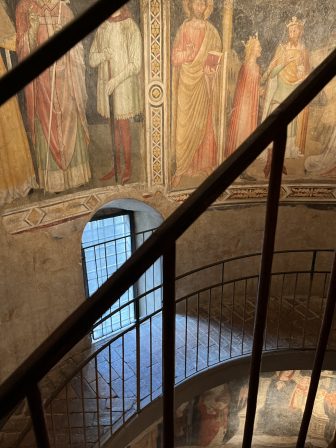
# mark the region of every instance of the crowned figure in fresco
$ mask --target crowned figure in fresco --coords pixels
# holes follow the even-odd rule
[[[304,29],[304,22],[296,17],[292,17],[291,21],[286,25],[288,33],[288,38],[286,42],[279,45],[269,66],[262,78],[262,82],[267,82],[264,105],[263,115],[263,119],[276,109],[295,89],[309,73],[310,69],[309,56],[308,52],[302,40]],[[287,135],[286,158],[296,159],[304,156],[306,140],[308,119],[308,108],[306,108],[288,125]],[[268,158],[264,172],[268,175],[270,167],[271,158],[268,150],[268,156],[264,152],[264,157]]]
[[[125,183],[131,178],[132,172],[131,156],[132,150],[131,120],[140,122],[143,110],[143,102],[141,92],[140,74],[142,66],[142,39],[139,27],[133,18],[128,7],[124,5],[97,29],[90,51],[89,63],[93,67],[98,67],[97,96],[97,111],[101,116],[112,120],[114,147],[114,167],[101,180],[121,177],[121,183]],[[123,154],[124,168],[121,174],[122,156]]]
[[[82,185],[89,181],[91,177],[88,154],[89,137],[86,116],[86,91],[84,57],[82,44],[77,44],[58,61],[46,70],[25,88],[25,95],[29,129],[35,150],[40,187],[49,192],[59,192]],[[58,30],[71,21],[74,17],[67,0],[20,0],[16,8],[17,50],[19,60],[23,59],[48,39]]]
[[[225,157],[230,156],[240,144],[244,142],[257,127],[258,121],[259,102],[260,70],[257,60],[261,55],[261,46],[257,35],[251,36],[245,44],[245,54],[244,61],[240,69],[238,76],[232,107],[228,131],[228,135],[224,153]],[[245,171],[241,176],[242,179],[249,181],[256,180]]]
[[[314,132],[314,139],[320,143],[322,151],[318,154],[311,155],[305,159],[305,173],[312,176],[319,176],[336,177],[336,78],[334,77],[324,88],[320,95],[323,100],[323,107],[320,108],[321,114],[316,122],[316,126]],[[331,32],[325,45],[321,48],[315,51],[313,55],[314,65],[318,65],[329,55],[336,45],[336,27]]]
[[[172,50],[173,82],[172,94],[173,102],[173,129],[172,148],[175,153],[175,171],[172,183],[176,187],[180,182],[182,176],[188,176],[209,175],[218,164],[218,144],[217,133],[218,129],[219,67],[221,56],[221,39],[215,27],[207,20],[213,11],[213,0],[184,0],[183,5],[187,18],[177,31]]]
[[[26,196],[32,188],[37,188],[34,170],[30,152],[28,140],[24,126],[17,98],[13,97],[0,107],[0,205],[11,202],[17,198]],[[14,27],[7,13],[4,1],[0,0],[0,21],[1,25],[0,34],[0,49],[4,49],[4,59],[0,53],[0,77],[4,75],[7,70],[11,68],[11,52],[16,51],[16,35]]]

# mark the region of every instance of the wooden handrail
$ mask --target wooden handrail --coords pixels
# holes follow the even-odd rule
[[[40,381],[53,366],[76,344],[88,333],[94,323],[108,308],[112,306],[125,291],[170,247],[171,243],[177,240],[184,232],[257,157],[273,140],[278,131],[288,125],[310,102],[336,74],[336,50],[334,50],[263,123],[259,126],[243,144],[208,177],[190,196],[126,262],[120,269],[99,288],[89,301],[85,301],[28,357],[0,387],[0,420],[10,413],[13,409],[25,396],[30,387]]]

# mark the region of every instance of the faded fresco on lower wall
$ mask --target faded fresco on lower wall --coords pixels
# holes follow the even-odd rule
[[[207,391],[180,406],[176,411],[175,434],[175,446],[180,448],[205,447],[220,447],[235,448],[241,447],[246,410],[246,404],[248,391],[247,378],[230,381]],[[295,447],[309,387],[311,372],[299,370],[289,370],[261,374],[253,442],[253,447],[263,448],[276,447],[290,448]],[[334,437],[336,421],[336,372],[330,371],[323,371],[321,377],[309,429],[306,446],[310,448],[328,447]],[[147,431],[139,436],[136,441],[130,444],[128,448],[160,448],[160,425],[154,425]]]

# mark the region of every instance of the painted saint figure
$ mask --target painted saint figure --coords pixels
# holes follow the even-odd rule
[[[310,69],[309,56],[308,52],[302,40],[304,29],[304,22],[293,16],[291,21],[287,24],[288,38],[287,42],[278,46],[274,56],[267,70],[262,78],[262,82],[268,81],[265,96],[263,119],[265,118],[272,112],[287,98],[309,73]],[[287,144],[285,157],[295,159],[304,156],[308,121],[308,109],[306,108],[288,125]],[[270,161],[269,156],[264,172],[268,176]]]
[[[131,156],[132,146],[131,128],[130,123],[132,119],[136,120],[143,112],[143,105],[139,75],[142,67],[142,40],[139,27],[133,19],[127,6],[123,6],[97,29],[90,51],[89,63],[93,67],[98,67],[97,96],[97,110],[100,115],[113,121],[115,152],[115,165],[113,169],[102,178],[102,180],[111,179],[116,173],[121,174],[121,155],[123,152],[124,166],[121,182],[125,183],[130,179],[132,172]]]
[[[207,20],[213,10],[213,2],[209,0],[184,0],[183,5],[188,17],[183,23],[176,34],[172,54],[173,76],[173,149],[175,153],[175,159],[176,169],[173,181],[174,186],[178,185],[182,176],[196,176],[202,174],[209,175],[218,164],[217,131],[218,109],[218,70],[221,54],[221,39],[215,27]]]
[[[89,137],[86,116],[86,92],[83,48],[82,44],[77,44],[57,62],[39,76],[25,88],[26,105],[29,129],[35,149],[40,187],[49,192],[59,192],[82,185],[90,180],[91,174],[88,157],[88,149]],[[19,60],[24,59],[27,55],[53,35],[56,31],[72,20],[74,16],[66,1],[52,0],[20,0],[16,9],[17,49]]]
[[[257,61],[261,54],[261,46],[257,35],[249,38],[245,46],[245,58],[239,72],[234,97],[233,104],[228,131],[228,136],[225,149],[225,157],[229,157],[241,143],[245,141],[256,128],[258,123],[260,71]],[[241,177],[246,180],[251,181],[256,179],[244,172]]]
[[[13,97],[0,107],[0,206],[6,203],[10,203],[17,198],[26,196],[32,188],[37,188],[36,180],[27,137],[19,107],[17,97]],[[14,27],[8,16],[5,6],[1,0],[0,3],[0,21],[1,25],[0,34],[0,48],[5,49],[7,64],[11,65],[10,52],[16,50],[16,37]],[[4,75],[7,71],[4,60],[0,54],[0,77]]]

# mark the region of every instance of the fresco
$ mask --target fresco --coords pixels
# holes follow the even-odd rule
[[[247,379],[233,380],[209,390],[194,398],[189,402],[183,404],[176,410],[175,446],[180,448],[203,447],[241,447],[245,419],[248,388]],[[295,447],[298,433],[310,382],[311,371],[288,370],[261,374],[253,442],[254,447]],[[307,439],[307,447],[327,447],[334,437],[336,424],[336,372],[330,371],[323,371],[321,376]],[[144,433],[137,439],[143,441],[145,446],[149,448],[160,448],[160,424]],[[138,446],[134,443],[127,448],[134,448]]]
[[[200,183],[215,167],[229,156],[282,101],[286,98],[336,46],[335,9],[334,2],[299,1],[294,4],[286,0],[280,2],[257,0],[189,1],[171,2],[172,114],[171,118],[172,136],[172,181],[172,189],[188,189]],[[288,127],[288,137],[285,158],[284,181],[310,182],[314,179],[334,182],[336,173],[335,154],[335,93],[336,81],[334,80],[322,92]],[[240,178],[237,182],[262,183],[269,176],[271,157],[271,146],[259,158]]]
[[[121,184],[145,180],[145,162],[143,158],[144,109],[143,92],[141,86],[143,75],[143,40],[140,21],[140,7],[137,1],[115,13],[90,36],[76,46],[24,89],[18,98],[14,98],[1,108],[1,157],[0,206],[32,192],[31,199],[43,199],[57,193],[72,191],[78,187],[91,188],[97,186]],[[1,75],[26,57],[72,19],[89,4],[80,0],[67,1],[51,0],[1,0],[0,7],[1,32],[0,36],[1,56]]]
[[[60,221],[65,218],[70,219],[92,211],[86,209],[88,192],[127,192],[128,186],[152,196],[158,191],[177,203],[183,201],[274,109],[330,52],[336,44],[335,3],[330,0],[317,3],[310,0],[292,2],[288,0],[161,0],[141,1],[131,0],[126,7],[121,9],[0,109],[0,202],[1,214],[10,232]],[[336,202],[336,133],[335,80],[289,125],[282,193],[290,201],[314,200]],[[84,0],[0,0],[0,71],[4,74],[92,3]],[[251,200],[264,201],[272,154],[270,146],[242,175],[220,200],[234,203]],[[53,206],[65,203],[56,217]],[[35,213],[39,203],[43,209]]]

